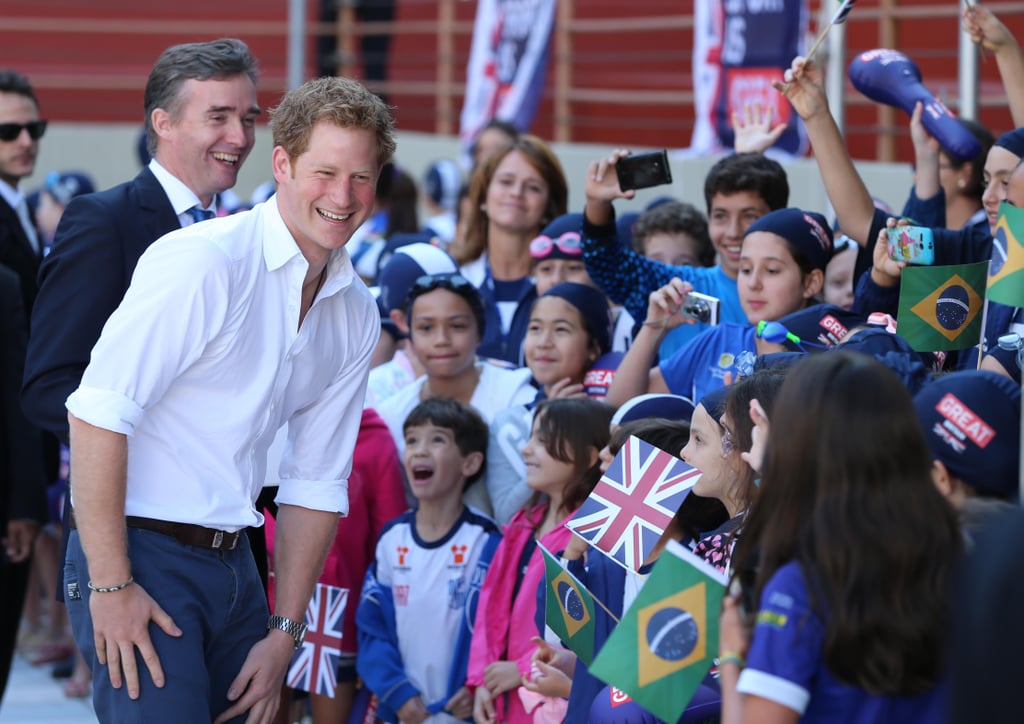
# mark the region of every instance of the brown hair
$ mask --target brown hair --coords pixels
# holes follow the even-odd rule
[[[486,248],[489,222],[486,214],[481,208],[486,199],[487,193],[498,166],[511,153],[520,152],[548,184],[548,201],[537,232],[557,217],[566,213],[568,200],[568,187],[562,167],[557,157],[547,144],[537,136],[525,134],[510,143],[508,147],[495,153],[478,166],[471,179],[469,196],[471,203],[466,225],[466,237],[449,251],[459,264],[465,264],[479,258]]]
[[[393,119],[389,108],[382,100],[356,81],[341,77],[322,77],[309,81],[287,93],[278,106],[270,110],[270,122],[274,145],[282,147],[291,159],[295,159],[307,150],[313,128],[318,122],[326,121],[340,127],[374,131],[377,140],[378,162],[383,166],[393,155],[396,147]]]
[[[611,407],[592,399],[556,398],[541,402],[536,409],[533,423],[544,446],[550,455],[556,459],[574,465],[574,476],[563,492],[562,510],[569,513],[577,509],[588,497],[600,478],[600,462],[596,455],[608,442],[610,424],[613,411]],[[536,504],[540,493],[535,493],[527,505],[527,509]],[[589,463],[588,453],[592,448],[595,454],[593,466]]]
[[[825,622],[821,656],[832,675],[873,695],[913,696],[931,689],[944,673],[945,632],[949,621],[946,598],[963,542],[954,512],[932,483],[930,454],[909,393],[894,373],[869,356],[845,351],[809,356],[794,367],[780,391],[772,412],[772,431],[767,444],[760,491],[749,513],[734,558],[738,578],[746,584],[753,577],[753,601],[759,601],[767,583],[785,564],[798,563],[815,612]]]

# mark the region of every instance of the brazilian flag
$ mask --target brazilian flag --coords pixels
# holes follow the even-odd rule
[[[979,343],[982,332],[982,317],[988,261],[971,264],[931,267],[927,266],[905,267],[903,271],[899,301],[898,332],[915,351],[945,351],[969,348]]]
[[[993,242],[993,250],[989,270],[987,299],[995,302],[1016,307],[1024,306],[1024,210],[1003,202],[1000,206],[1000,214]]]
[[[592,596],[582,584],[558,563],[556,559],[543,546],[537,545],[543,555],[545,563],[546,595],[545,622],[559,637],[566,646],[575,653],[588,667],[594,659],[595,620],[594,601]]]
[[[677,721],[711,667],[718,652],[719,614],[726,585],[726,577],[675,541],[670,541],[660,556],[648,580],[627,613],[604,645],[590,669],[595,676],[627,693],[637,703],[664,721]]]

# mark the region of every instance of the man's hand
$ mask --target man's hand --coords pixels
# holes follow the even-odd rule
[[[275,718],[278,708],[281,689],[288,665],[294,652],[294,641],[287,633],[274,629],[252,647],[235,679],[230,686],[227,698],[235,703],[215,720],[214,724],[221,724],[249,710],[246,724],[270,724]]]
[[[493,698],[486,686],[477,686],[475,693],[473,711],[473,717],[476,724],[495,724],[496,718],[496,713]]]
[[[7,557],[14,563],[19,563],[28,559],[31,554],[34,541],[39,531],[40,527],[36,521],[27,519],[17,519],[8,521],[7,530],[7,535],[3,542]]]
[[[474,703],[474,699],[467,687],[463,686],[449,699],[443,709],[457,719],[465,719],[473,715]]]
[[[148,627],[150,620],[169,636],[178,637],[183,634],[171,618],[149,595],[139,584],[132,584],[119,591],[106,593],[92,593],[89,599],[90,614],[93,622],[94,641],[98,663],[108,666],[111,685],[118,689],[125,682],[130,699],[138,699],[140,692],[139,677],[134,648],[137,647],[156,687],[164,687],[165,679],[160,662],[151,640]]]
[[[397,713],[397,717],[402,724],[420,724],[430,717],[430,713],[424,704],[420,696],[414,696],[405,702],[400,708]]]

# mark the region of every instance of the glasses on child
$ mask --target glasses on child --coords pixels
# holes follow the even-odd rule
[[[578,256],[582,254],[580,233],[575,232],[567,232],[558,237],[553,239],[547,236],[539,236],[533,239],[530,244],[530,253],[533,258],[545,258],[550,255],[556,246],[563,253],[572,256]]]
[[[423,293],[440,288],[452,290],[458,290],[473,286],[472,283],[459,274],[442,274],[438,275],[424,275],[416,279],[411,291],[418,293]]]
[[[0,123],[0,141],[9,142],[16,140],[21,134],[23,130],[27,130],[30,138],[34,141],[40,139],[44,134],[47,127],[48,121],[44,120],[37,120],[25,124],[11,123]]]
[[[788,330],[781,322],[760,320],[757,325],[755,332],[756,337],[774,344],[784,344],[788,341],[804,352],[808,352],[803,345],[807,345],[818,348],[826,349],[825,345],[803,340],[795,334]]]

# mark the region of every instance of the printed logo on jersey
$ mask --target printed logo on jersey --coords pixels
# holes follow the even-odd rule
[[[407,546],[396,546],[397,558],[397,566],[403,568],[409,568],[406,564],[406,557],[410,552],[410,548]]]
[[[410,588],[409,585],[394,585],[393,590],[394,598],[396,606],[407,606],[409,599],[409,592]]]
[[[452,565],[457,566],[465,565],[466,560],[466,553],[468,549],[466,545],[460,545],[454,544],[451,546],[452,558]]]
[[[471,588],[465,578],[461,577],[450,579],[448,583],[448,608],[454,610],[460,610],[464,608]]]

